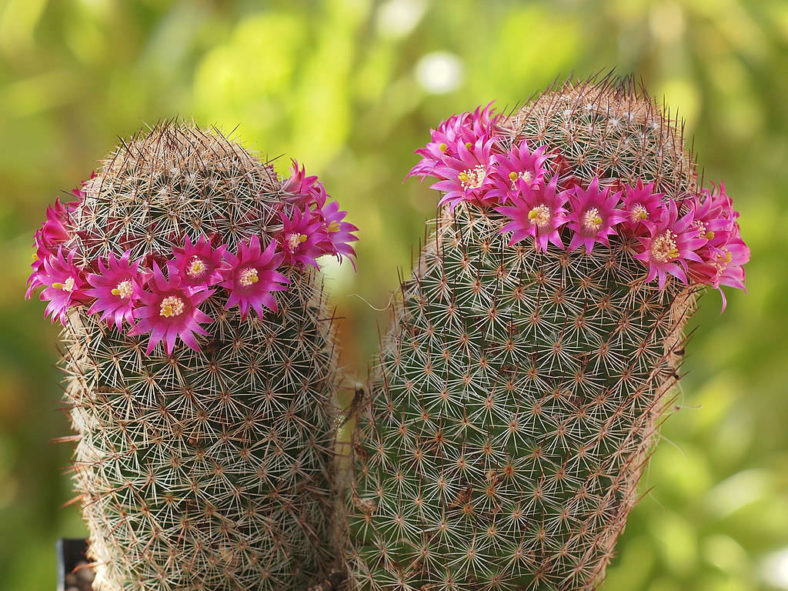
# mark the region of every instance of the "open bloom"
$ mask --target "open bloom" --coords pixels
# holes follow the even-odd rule
[[[280,215],[283,226],[281,232],[277,235],[277,239],[281,246],[281,251],[284,257],[284,264],[289,265],[299,264],[303,266],[311,265],[318,269],[316,259],[324,254],[319,246],[320,242],[324,240],[321,229],[322,222],[319,216],[310,211],[303,212],[298,209],[294,209],[290,218],[282,212]]]
[[[196,336],[209,334],[200,324],[212,322],[211,318],[197,307],[215,292],[202,286],[192,287],[183,283],[180,276],[175,274],[166,279],[157,263],[153,263],[153,272],[146,289],[140,294],[140,305],[136,308],[134,313],[137,323],[127,334],[132,335],[150,334],[146,353],[150,354],[159,343],[163,341],[167,355],[171,354],[178,338],[193,350],[200,351]]]
[[[283,255],[276,252],[277,242],[271,241],[263,251],[258,236],[253,236],[249,242],[240,244],[236,255],[227,253],[225,265],[222,269],[223,279],[221,285],[231,293],[225,306],[229,309],[237,305],[240,310],[242,317],[246,317],[250,309],[254,309],[262,319],[265,307],[275,312],[277,308],[274,292],[285,290],[290,279],[276,271],[283,261]]]
[[[546,185],[533,185],[528,187],[513,200],[513,205],[497,208],[498,212],[506,216],[510,221],[502,228],[501,232],[512,232],[510,245],[520,241],[529,236],[534,237],[537,250],[546,250],[549,242],[560,248],[564,248],[560,237],[559,230],[566,222],[566,210],[564,206],[568,200],[567,191],[557,192],[557,177],[554,176],[551,182]]]
[[[108,256],[106,264],[102,259],[98,259],[98,273],[86,275],[91,288],[85,290],[86,295],[96,299],[87,312],[91,314],[100,313],[101,319],[115,325],[120,332],[124,320],[131,324],[134,319],[134,309],[141,296],[146,279],[139,268],[139,261],[130,261],[130,251],[126,251],[119,260],[112,253]]]
[[[53,205],[48,206],[46,213],[46,220],[34,234],[34,246],[33,261],[31,265],[33,270],[27,282],[28,287],[25,298],[31,297],[33,291],[43,285],[40,279],[44,268],[44,260],[54,255],[59,247],[70,238],[67,228],[70,213],[74,209],[71,203],[62,204],[58,197]]]
[[[315,210],[315,214],[322,218],[321,233],[323,238],[318,245],[325,254],[333,254],[339,257],[344,256],[354,265],[355,249],[348,243],[359,240],[353,233],[358,231],[357,227],[349,222],[343,221],[348,212],[339,210],[339,204],[335,201],[330,201],[321,209]]]
[[[693,226],[699,238],[703,238],[706,242],[698,251],[701,260],[688,262],[688,277],[695,282],[712,286],[720,291],[724,310],[726,306],[726,299],[721,287],[727,286],[745,290],[745,277],[743,265],[749,261],[750,250],[742,239],[737,219],[739,215],[733,208],[732,201],[725,191],[724,184],[720,183],[713,191],[703,188],[700,193],[689,201],[689,210],[693,217]]]
[[[477,141],[481,139],[483,143],[497,136],[496,126],[501,116],[492,114],[492,102],[485,107],[478,107],[472,112],[466,112],[452,116],[430,131],[431,140],[426,146],[414,152],[423,158],[411,170],[408,176],[436,176],[435,169],[443,164],[445,157],[458,157],[457,145],[475,145]]]
[[[619,192],[612,193],[608,188],[599,186],[599,179],[595,177],[586,189],[576,185],[569,194],[570,210],[567,224],[573,234],[569,247],[570,251],[580,246],[585,246],[587,252],[591,252],[596,242],[609,246],[608,236],[616,233],[614,226],[624,220],[624,212],[617,208],[621,198]]]
[[[648,271],[646,283],[658,278],[659,289],[663,289],[668,275],[672,275],[687,284],[686,270],[688,262],[693,261],[700,262],[701,259],[697,251],[706,243],[706,239],[699,237],[694,224],[692,213],[679,217],[678,211],[675,201],[670,201],[665,208],[660,219],[646,223],[648,231],[646,235],[639,238],[643,251],[634,256],[648,265]]]
[[[307,176],[303,165],[299,166],[299,163],[293,159],[291,166],[291,176],[283,185],[283,190],[293,196],[285,199],[289,201],[297,204],[300,208],[305,210],[312,206],[320,208],[325,204],[328,196],[324,186],[319,180],[317,176]]]
[[[491,174],[491,178],[493,186],[485,197],[487,201],[496,200],[500,203],[505,203],[523,194],[535,185],[541,184],[547,171],[544,164],[549,157],[545,152],[545,147],[541,146],[532,152],[524,139],[519,146],[515,146],[508,152],[504,154],[497,154],[493,156],[496,166]]]
[[[439,204],[449,203],[452,208],[461,201],[473,202],[479,204],[484,204],[486,200],[486,194],[493,186],[490,176],[494,166],[491,156],[495,138],[484,141],[481,137],[475,144],[464,143],[459,139],[455,144],[456,156],[446,156],[440,164],[434,169],[433,174],[440,180],[430,187],[445,193]]]
[[[184,247],[173,250],[173,259],[168,264],[169,274],[179,274],[184,285],[209,287],[219,282],[222,278],[220,269],[226,249],[224,245],[214,249],[203,234],[194,245],[186,235]]]
[[[67,310],[70,306],[85,303],[86,297],[84,292],[85,282],[83,271],[74,264],[74,252],[69,252],[67,256],[64,256],[62,247],[59,247],[56,254],[43,259],[42,268],[38,274],[37,283],[44,288],[40,295],[40,299],[48,302],[45,311],[46,316],[53,320],[58,319],[64,326],[67,318]]]
[[[732,207],[732,202],[725,192],[723,183],[712,192],[706,188],[702,189],[700,195],[695,195],[688,200],[690,210],[692,211],[694,223],[700,236],[707,239],[708,247],[719,247],[725,244],[738,233],[738,225],[736,221],[738,214]]]
[[[664,194],[655,191],[655,186],[653,182],[645,184],[639,179],[636,186],[624,186],[624,192],[623,207],[625,214],[624,226],[629,229],[636,232],[641,232],[645,230],[644,222],[653,221],[661,216],[663,207],[661,202]]]

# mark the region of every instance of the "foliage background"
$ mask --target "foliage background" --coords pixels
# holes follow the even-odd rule
[[[98,159],[143,123],[178,115],[225,129],[265,156],[295,155],[318,173],[361,230],[357,276],[348,265],[328,268],[344,340],[343,364],[362,370],[376,347],[378,323],[386,327],[385,308],[399,269],[409,269],[411,250],[437,200],[424,184],[402,181],[430,127],[452,113],[496,100],[500,107],[514,106],[552,81],[571,72],[580,77],[611,68],[643,77],[654,95],[681,109],[708,179],[724,179],[742,214],[743,233],[752,248],[747,294],[730,294],[727,314],[719,316],[719,296],[709,293],[695,323],[699,327],[689,349],[680,411],[670,419],[644,481],[644,501],[634,510],[604,591],[729,591],[788,589],[788,329],[787,204],[788,166],[788,4],[783,0],[437,1],[293,0],[264,2],[248,0],[0,0],[0,238],[3,256],[0,311],[0,587],[18,591],[54,588],[54,539],[85,534],[76,506],[61,507],[71,496],[66,470],[71,449],[49,441],[69,432],[64,414],[57,411],[60,391],[56,369],[56,329],[42,320],[43,305],[22,300],[30,256],[30,239],[49,201],[87,176]]]

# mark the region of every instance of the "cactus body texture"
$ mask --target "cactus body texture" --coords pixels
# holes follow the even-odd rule
[[[602,579],[616,540],[637,497],[636,487],[675,384],[684,322],[693,308],[695,290],[670,279],[663,289],[644,281],[644,265],[633,258],[636,247],[631,238],[612,236],[609,247],[595,243],[592,252],[555,247],[537,250],[532,240],[510,245],[499,213],[462,201],[452,211],[446,205],[410,279],[402,285],[402,297],[370,387],[371,394],[354,438],[355,481],[348,497],[349,544],[345,553],[353,589],[481,590],[494,589],[562,590],[591,589]],[[519,139],[554,150],[550,173],[588,185],[594,177],[651,182],[671,200],[695,190],[695,172],[676,125],[632,86],[607,83],[571,85],[547,93],[499,123],[505,146]]]
[[[80,307],[69,310],[63,333],[66,388],[72,422],[79,435],[73,474],[90,531],[90,558],[95,561],[97,591],[302,589],[326,573],[331,557],[330,513],[333,501],[331,482],[333,431],[330,410],[336,367],[330,319],[317,272],[291,267],[287,291],[277,292],[278,311],[242,318],[237,308],[227,310],[214,294],[200,307],[212,320],[197,352],[181,343],[168,355],[161,344],[146,355],[146,338],[128,336]],[[231,250],[254,235],[270,241],[287,197],[272,168],[217,133],[169,123],[118,147],[106,160],[98,174],[83,186],[81,199],[70,216],[68,247],[78,264],[130,250],[134,259],[157,262],[188,236],[195,243],[201,236],[218,237]]]

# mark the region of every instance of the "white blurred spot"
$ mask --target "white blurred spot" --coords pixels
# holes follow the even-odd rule
[[[788,589],[788,548],[784,548],[766,556],[763,561],[761,567],[761,574],[764,581],[771,586],[783,589]]]
[[[421,19],[426,9],[426,4],[425,0],[389,0],[380,7],[377,17],[377,28],[382,37],[397,38],[404,37],[415,28]]]
[[[769,484],[768,476],[764,470],[751,469],[737,473],[718,484],[707,495],[707,509],[719,518],[726,517],[747,505],[760,499],[766,494]]]
[[[416,65],[416,77],[420,85],[428,92],[434,94],[442,94],[450,92],[459,87],[464,77],[464,67],[460,58],[454,54],[447,52],[433,52],[422,57]]]

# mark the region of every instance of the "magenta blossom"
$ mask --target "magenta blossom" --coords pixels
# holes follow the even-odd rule
[[[440,204],[449,203],[451,208],[461,201],[466,201],[484,205],[486,198],[486,194],[493,186],[490,176],[494,166],[491,156],[495,139],[484,140],[480,138],[475,144],[464,143],[460,140],[455,144],[457,156],[445,156],[440,165],[435,168],[434,175],[441,180],[430,187],[446,193],[441,199]]]
[[[510,245],[520,241],[529,236],[534,237],[537,251],[546,250],[549,242],[560,248],[564,246],[559,233],[560,227],[567,222],[566,216],[567,210],[563,207],[568,199],[568,191],[557,192],[557,175],[546,185],[533,185],[525,188],[514,201],[514,206],[500,207],[495,210],[506,216],[510,221],[501,229],[501,233],[512,232]]]
[[[348,212],[339,210],[339,204],[335,201],[330,201],[323,208],[314,211],[322,220],[321,226],[323,239],[318,245],[325,254],[333,254],[339,257],[343,256],[350,260],[355,269],[355,251],[349,243],[359,239],[352,233],[358,231],[357,227],[349,222],[343,221]]]
[[[277,238],[281,246],[281,251],[284,257],[284,264],[289,265],[299,264],[303,266],[310,265],[319,268],[316,261],[323,253],[318,244],[325,239],[321,231],[322,220],[311,211],[303,212],[298,209],[294,209],[291,218],[283,213],[280,214],[283,227]]]
[[[168,264],[168,274],[176,274],[180,276],[184,285],[195,287],[200,286],[209,287],[221,281],[222,275],[220,270],[226,250],[226,246],[222,245],[214,250],[206,236],[202,235],[194,245],[186,235],[183,248],[173,249],[173,259]]]
[[[452,116],[440,124],[437,129],[430,130],[431,140],[426,147],[416,150],[415,153],[422,156],[422,160],[413,167],[408,176],[438,176],[435,172],[436,168],[442,165],[446,157],[455,157],[459,155],[456,149],[456,145],[475,145],[477,141],[481,139],[483,144],[497,136],[496,126],[502,115],[493,115],[491,102],[485,108],[479,107],[474,112],[467,112]]]
[[[291,166],[291,176],[283,185],[283,190],[293,196],[287,199],[287,200],[298,205],[303,209],[307,209],[313,206],[320,208],[325,204],[328,196],[324,186],[319,180],[317,176],[306,176],[304,165],[299,167],[299,163],[293,159]]]
[[[678,210],[675,201],[670,201],[664,210],[660,219],[646,223],[648,234],[639,238],[643,251],[634,256],[648,265],[647,283],[658,277],[659,290],[663,289],[669,273],[687,284],[687,263],[691,261],[700,262],[701,259],[697,252],[706,242],[705,238],[699,237],[694,225],[692,213],[679,217]]]
[[[159,343],[163,341],[167,355],[171,354],[178,338],[191,349],[199,351],[199,345],[195,335],[208,335],[207,331],[199,325],[212,322],[211,318],[197,307],[215,292],[202,286],[193,287],[185,285],[177,273],[166,279],[157,263],[153,263],[153,275],[147,285],[147,289],[141,293],[141,302],[134,312],[137,323],[128,333],[130,336],[150,333],[146,354],[150,354]]]
[[[53,321],[57,318],[64,326],[67,319],[67,309],[71,306],[85,303],[87,298],[84,291],[85,283],[83,271],[74,264],[74,252],[69,252],[68,256],[64,256],[62,247],[59,247],[56,254],[44,259],[42,263],[42,268],[38,275],[37,285],[45,286],[39,297],[43,301],[48,301],[45,313]]]
[[[624,226],[634,232],[642,232],[646,229],[644,223],[658,219],[662,214],[662,200],[664,194],[655,191],[655,186],[653,182],[644,185],[639,178],[636,186],[625,186],[624,197],[623,201],[625,214]]]
[[[30,298],[33,291],[43,285],[40,278],[44,268],[43,264],[45,259],[52,257],[60,245],[64,244],[70,237],[67,228],[70,214],[73,209],[73,204],[68,203],[62,204],[58,197],[53,205],[48,206],[46,213],[46,220],[34,234],[34,246],[33,261],[31,265],[33,270],[27,282],[28,287],[25,298]]]
[[[620,192],[613,193],[606,187],[599,188],[599,179],[595,177],[586,189],[576,185],[569,194],[570,210],[568,218],[568,228],[574,232],[569,247],[569,251],[581,246],[585,246],[587,252],[591,252],[596,242],[609,246],[608,236],[616,233],[614,226],[625,219],[624,212],[618,208],[620,200]]]
[[[240,244],[237,255],[227,253],[225,265],[222,269],[223,279],[221,286],[229,290],[230,295],[225,307],[229,309],[238,304],[243,319],[247,316],[250,309],[254,309],[262,319],[265,307],[276,312],[277,308],[274,292],[286,290],[290,279],[275,270],[282,264],[283,255],[276,252],[277,242],[271,241],[263,252],[258,236],[253,236],[248,244]]]
[[[750,259],[750,250],[742,239],[737,236],[724,245],[712,247],[706,246],[701,249],[700,253],[703,260],[699,262],[691,261],[688,265],[688,276],[695,282],[708,285],[718,290],[722,298],[722,311],[726,308],[727,302],[721,287],[726,286],[745,290],[745,275],[743,267]]]
[[[530,150],[527,143],[524,139],[518,147],[514,147],[507,153],[493,156],[496,166],[491,175],[493,187],[485,197],[487,201],[496,201],[500,203],[505,203],[522,195],[534,185],[542,184],[547,171],[544,164],[550,156],[545,153],[545,147],[541,146],[534,151]]]
[[[692,212],[695,226],[700,236],[707,239],[709,247],[722,247],[734,236],[738,233],[738,225],[736,221],[738,214],[732,207],[732,202],[725,192],[722,182],[720,186],[721,190],[717,189],[710,191],[705,188],[701,190],[701,194],[688,199],[689,207]]]
[[[87,282],[93,287],[84,291],[86,295],[96,299],[88,311],[89,314],[101,313],[101,319],[113,323],[120,332],[124,320],[132,325],[134,318],[134,309],[142,294],[143,288],[147,279],[139,269],[139,262],[130,260],[130,251],[126,251],[119,260],[111,253],[105,263],[102,259],[98,259],[98,267],[99,273],[87,275]]]

